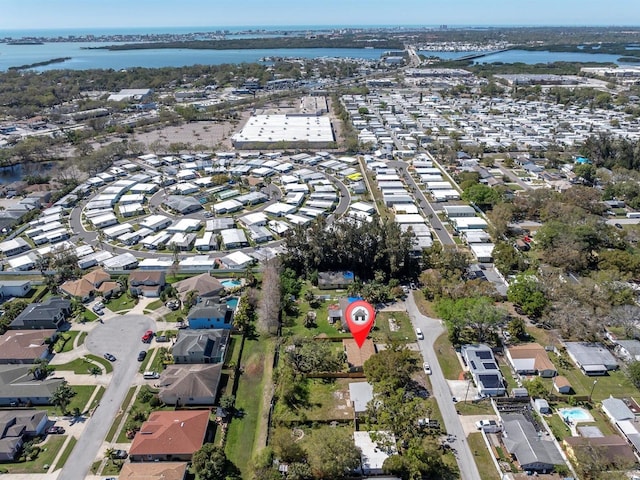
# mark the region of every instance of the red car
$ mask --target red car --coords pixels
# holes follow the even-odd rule
[[[143,336],[142,337],[142,341],[146,343],[150,343],[154,335],[154,332],[151,330],[147,330]]]

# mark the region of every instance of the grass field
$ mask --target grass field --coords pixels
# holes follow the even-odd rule
[[[106,436],[105,440],[108,442],[112,442],[117,435],[120,424],[125,413],[125,411],[131,400],[137,387],[133,386],[129,390],[120,408],[120,411],[116,417]]]
[[[84,412],[86,406],[94,391],[98,387],[89,385],[72,385],[73,390],[77,393],[72,399],[68,407],[67,407],[69,411],[73,411],[77,407],[81,412]]]
[[[84,309],[83,313],[82,314],[82,318],[84,321],[91,322],[97,320],[98,316],[95,313],[88,309]]]
[[[456,409],[463,415],[494,415],[495,412],[489,400],[482,401],[477,403],[473,403],[470,399],[466,401],[468,402],[460,401],[456,404]]]
[[[448,338],[448,334],[445,332],[439,337],[434,344],[434,349],[437,354],[438,360],[444,375],[446,379],[456,380],[460,379],[462,369],[456,353]]]
[[[0,467],[0,472],[6,471],[7,473],[14,474],[35,473],[42,474],[45,470],[44,466],[52,464],[55,457],[58,453],[67,437],[63,435],[51,435],[46,437],[45,442],[40,445],[42,450],[36,459],[31,461],[16,463],[3,463]]]
[[[372,332],[374,338],[378,338],[384,342],[388,339],[400,341],[412,342],[416,341],[416,336],[408,316],[406,312],[381,312],[377,314],[375,322],[376,326]],[[398,328],[396,331],[391,331],[389,320],[393,318]]]
[[[56,365],[56,371],[72,371],[77,374],[89,374],[89,368],[95,363],[99,364],[105,367],[106,373],[109,373],[113,371],[113,367],[109,361],[100,357],[90,354],[85,357],[74,360],[65,364]]]
[[[152,311],[156,310],[164,305],[162,301],[163,300],[158,299],[150,303],[146,306],[146,309]]]
[[[82,331],[84,332],[81,332],[79,337],[77,341],[77,346],[79,346],[83,344],[88,334],[89,333]]]
[[[230,459],[241,469],[243,478],[248,478],[248,465],[254,453],[261,446],[255,445],[258,438],[258,429],[263,413],[262,409],[264,396],[270,389],[271,377],[266,379],[265,370],[270,368],[273,357],[275,345],[274,341],[270,339],[260,339],[259,341],[251,340],[246,340],[244,346],[241,362],[243,372],[239,378],[236,394],[236,408],[244,413],[244,417],[232,420],[227,433],[226,452]]]
[[[119,312],[127,310],[130,310],[135,307],[136,303],[131,297],[125,293],[116,298],[113,298],[105,302],[106,307],[115,312]]]
[[[77,443],[77,439],[75,437],[71,437],[64,451],[61,456],[60,456],[56,465],[56,469],[59,469],[63,467],[76,444]]]
[[[351,407],[347,405],[348,401],[348,384],[355,381],[354,379],[342,378],[344,379],[306,379],[305,382],[309,400],[309,405],[299,410],[293,410],[285,405],[281,402],[277,402],[273,417],[278,420],[286,422],[307,421],[314,421],[329,422],[335,420],[350,420],[353,416],[353,411]]]
[[[482,480],[499,480],[500,476],[497,471],[492,460],[491,455],[482,437],[482,433],[478,432],[470,433],[467,438],[469,446],[473,455]]]
[[[338,302],[328,301],[320,301],[318,308],[312,308],[307,301],[302,300],[306,286],[304,287],[297,305],[299,309],[299,315],[295,318],[287,318],[283,330],[283,334],[289,335],[308,336],[315,336],[320,334],[324,334],[332,336],[337,336],[342,335],[338,329],[340,325],[331,325],[328,321],[328,306]],[[304,320],[308,311],[314,311],[316,314],[316,326],[312,328],[308,328],[304,326]]]
[[[154,354],[156,349],[152,348],[147,351],[147,354],[144,360],[145,361],[140,362],[140,365],[138,371],[140,373],[142,373],[148,370],[148,366]]]

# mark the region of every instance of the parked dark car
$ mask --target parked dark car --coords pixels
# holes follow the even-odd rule
[[[109,353],[105,353],[104,356],[104,358],[112,362],[116,361],[116,357],[113,355]]]
[[[128,457],[128,453],[124,450],[118,449],[117,450],[113,450],[111,453],[111,458],[114,459],[125,459]]]
[[[63,434],[65,433],[65,429],[63,427],[59,426],[51,426],[53,427],[49,427],[46,431],[47,434]]]
[[[147,352],[145,351],[140,351],[137,358],[138,361],[143,361],[146,357]]]

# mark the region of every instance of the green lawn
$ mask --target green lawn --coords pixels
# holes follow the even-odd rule
[[[147,305],[146,309],[152,311],[156,310],[164,305],[162,301],[162,300],[159,299],[152,302]]]
[[[225,449],[228,456],[242,471],[244,479],[248,477],[248,466],[256,449],[256,441],[259,437],[258,429],[262,415],[263,398],[271,383],[271,378],[265,378],[265,369],[270,367],[273,357],[275,344],[273,339],[260,339],[259,341],[253,340],[246,340],[244,346],[241,362],[244,371],[239,377],[237,390],[235,394],[236,398],[236,408],[244,413],[242,418],[235,419],[229,424]]]
[[[81,332],[78,340],[77,341],[77,346],[79,346],[83,344],[88,334],[88,333],[84,331],[82,332]]]
[[[106,436],[105,440],[111,443],[116,436],[118,432],[118,430],[126,409],[130,402],[135,392],[136,388],[137,387],[133,386],[129,390],[120,408],[120,411],[116,417]]]
[[[426,300],[421,290],[417,290],[413,292],[414,300],[418,309],[422,315],[428,316],[434,318],[438,318],[438,317],[433,308],[433,303]]]
[[[58,453],[67,437],[63,435],[50,435],[45,438],[44,444],[40,444],[42,449],[36,460],[18,463],[5,463],[0,466],[0,472],[4,472],[12,474],[35,473],[46,473],[44,466],[52,464],[55,457]]]
[[[97,320],[98,316],[93,312],[90,310],[85,308],[81,317],[84,321],[91,322]]]
[[[61,456],[60,456],[56,465],[56,469],[59,469],[63,467],[76,444],[77,443],[77,439],[75,437],[71,437],[64,451]]]
[[[79,335],[80,331],[68,331],[60,334],[57,339],[55,343],[53,348],[56,353],[62,353],[72,351],[74,346],[75,338]]]
[[[89,374],[89,368],[95,363],[97,363],[104,366],[107,374],[113,371],[113,367],[109,361],[100,357],[90,354],[85,357],[74,360],[65,364],[55,365],[56,371],[72,371],[77,374]]]
[[[409,318],[406,312],[379,312],[376,317],[373,333],[374,338],[384,341],[388,339],[409,342],[414,342],[416,339],[415,333],[412,326]],[[399,330],[391,331],[389,319],[394,319],[395,323]]]
[[[480,478],[483,480],[499,480],[500,476],[497,471],[494,465],[491,454],[486,445],[482,437],[482,433],[478,432],[470,433],[467,438],[469,446],[475,458],[475,461],[480,474]]]
[[[81,412],[84,412],[88,402],[92,395],[94,390],[99,387],[88,385],[71,385],[76,394],[72,399],[67,409],[71,412],[77,407]]]
[[[507,387],[509,392],[514,388],[519,387],[516,381],[513,377],[513,372],[509,366],[499,361],[499,367],[502,373],[503,377],[507,383]]]
[[[460,379],[462,369],[456,353],[448,338],[448,334],[445,332],[439,337],[434,344],[434,349],[437,355],[443,374],[446,379],[456,380]]]
[[[593,401],[601,401],[607,398],[611,395],[615,397],[629,397],[638,395],[638,390],[629,380],[621,370],[608,372],[606,376],[590,377],[583,374],[581,370],[575,367],[568,368],[563,368],[556,355],[550,354],[551,359],[558,370],[558,374],[566,377],[571,384],[576,395],[584,395],[588,396],[593,388]],[[594,389],[593,386],[594,381],[597,381]]]
[[[139,373],[142,373],[148,370],[148,365],[156,349],[152,348],[147,351],[147,354],[144,361],[140,362]]]
[[[274,420],[285,422],[313,421],[328,422],[335,420],[347,420],[353,418],[353,409],[347,406],[348,392],[348,386],[354,379],[343,378],[345,379],[306,379],[305,383],[308,393],[309,405],[299,410],[293,410],[285,405],[281,402],[277,402],[274,413]]]
[[[242,337],[233,334],[230,338],[225,356],[225,361],[224,363],[226,368],[232,367],[238,364],[240,352],[240,348]]]
[[[124,293],[117,298],[113,298],[105,302],[106,307],[115,312],[119,312],[127,310],[130,310],[135,307],[136,303],[128,294]]]
[[[319,306],[313,309],[302,297],[307,286],[305,286],[297,303],[299,314],[296,318],[289,318],[285,319],[283,331],[283,335],[291,335],[311,337],[323,334],[333,336],[350,336],[347,334],[342,334],[339,332],[340,324],[331,325],[328,321],[328,306],[338,301],[320,301]],[[312,328],[307,328],[303,325],[308,311],[314,311],[316,314],[316,326]],[[329,295],[330,293],[321,292],[325,294]]]
[[[488,400],[481,401],[477,403],[473,403],[469,397],[466,403],[462,399],[456,404],[456,408],[460,413],[462,415],[494,415],[495,413],[490,401]]]

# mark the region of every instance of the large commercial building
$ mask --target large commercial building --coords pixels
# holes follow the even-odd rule
[[[241,131],[233,135],[232,140],[234,146],[239,149],[256,149],[281,148],[285,145],[290,148],[294,147],[305,148],[330,148],[335,143],[335,139],[330,120],[328,116],[304,115],[288,115],[276,114],[274,115],[255,115],[251,117]]]

